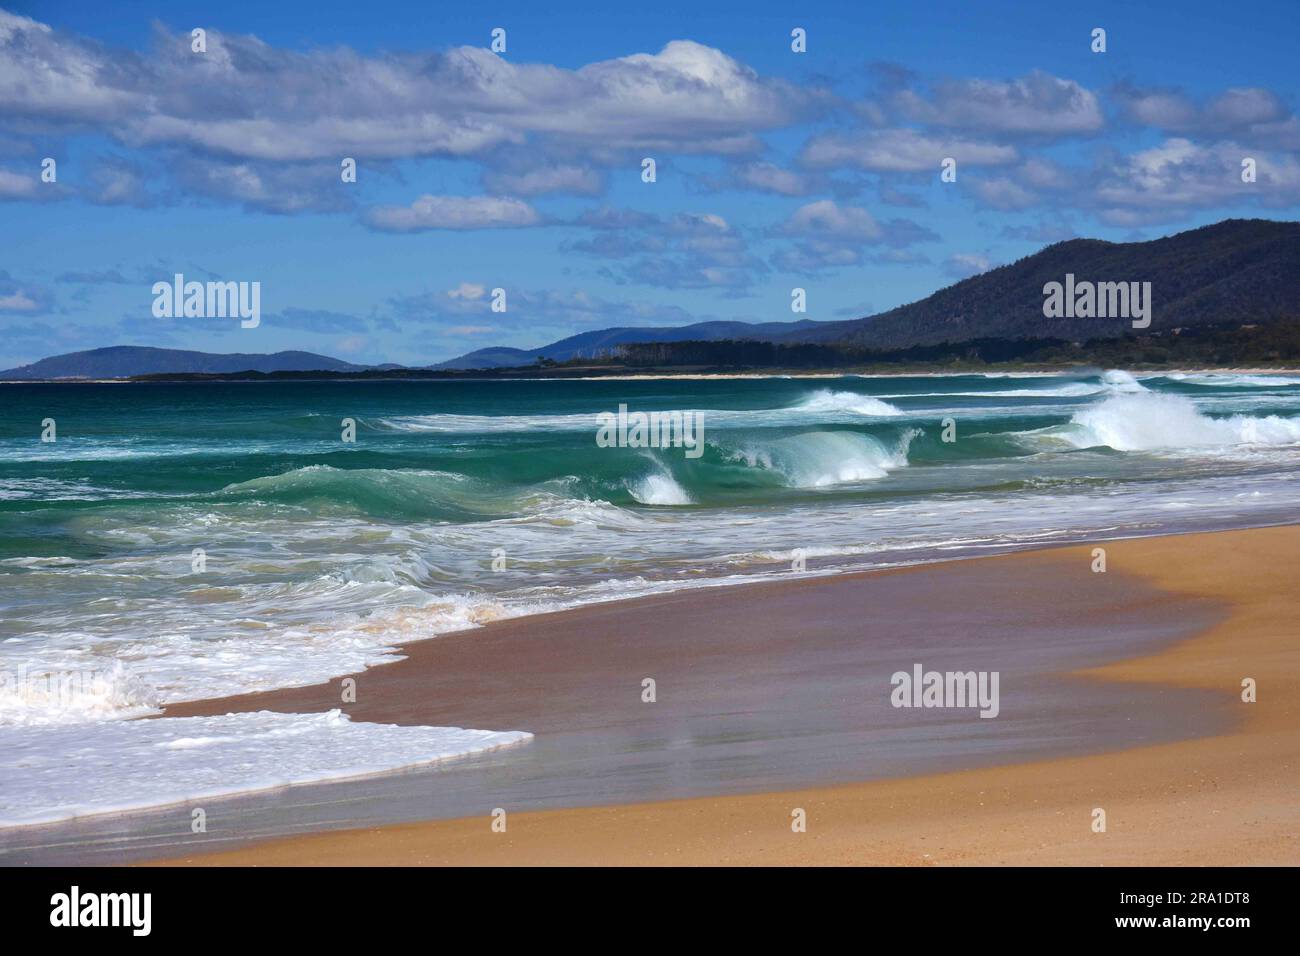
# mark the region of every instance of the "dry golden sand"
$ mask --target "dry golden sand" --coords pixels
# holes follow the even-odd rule
[[[1163,684],[1210,689],[1238,702],[1244,677],[1258,681],[1258,703],[1238,703],[1243,718],[1232,732],[1219,736],[1093,756],[810,790],[510,814],[506,833],[492,833],[488,817],[389,826],[278,839],[231,851],[166,861],[173,864],[254,865],[818,865],[1001,865],[1296,865],[1300,860],[1300,576],[1300,526],[1107,542],[1109,569],[1141,576],[1168,592],[1221,599],[1233,608],[1227,620],[1161,653],[1088,671],[1096,679],[1149,683],[1154,701]],[[995,561],[1087,561],[1090,546],[987,559]],[[791,832],[791,811],[797,807],[807,811],[807,833]],[[1092,832],[1092,811],[1099,806],[1107,813],[1107,832]]]

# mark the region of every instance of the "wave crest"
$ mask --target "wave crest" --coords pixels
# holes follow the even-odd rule
[[[907,466],[909,444],[921,431],[911,428],[902,435],[897,445],[891,448],[876,438],[851,432],[813,432],[782,438],[760,445],[751,445],[733,452],[730,457],[749,466],[766,470],[781,476],[784,484],[798,488],[810,488],[881,479],[893,470]]]
[[[796,411],[810,413],[841,413],[846,412],[865,416],[880,417],[896,417],[904,414],[902,410],[888,403],[872,397],[852,392],[823,389],[814,392],[792,409]]]
[[[1241,445],[1284,445],[1300,442],[1300,419],[1275,416],[1257,417],[1243,415],[1215,418],[1202,414],[1191,400],[1180,396],[1145,392],[1141,394],[1118,395],[1075,413],[1070,424],[1056,431],[1057,435],[1078,448],[1105,446],[1121,451],[1136,451],[1169,448],[1199,448]]]
[[[667,505],[676,506],[693,504],[693,500],[684,488],[669,473],[657,471],[629,483],[628,491],[636,501],[648,505]]]

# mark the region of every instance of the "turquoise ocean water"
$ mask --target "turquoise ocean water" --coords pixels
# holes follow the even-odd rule
[[[1294,521],[1300,456],[1300,377],[1238,374],[1136,376],[1114,370],[1097,374],[660,380],[0,385],[0,673],[0,766],[55,732],[66,747],[94,740],[95,728],[175,701],[319,681],[388,659],[394,644],[497,618],[679,588],[748,581],[786,573],[801,556],[809,573],[885,566],[1077,540]],[[599,447],[597,415],[624,404],[634,411],[696,411],[703,424],[704,450]],[[73,696],[41,691],[40,674],[94,674]],[[55,768],[43,784],[11,803],[9,819],[31,818],[30,803],[61,784]],[[45,419],[55,420],[56,441],[40,441]],[[355,422],[355,443],[341,440],[345,418]]]

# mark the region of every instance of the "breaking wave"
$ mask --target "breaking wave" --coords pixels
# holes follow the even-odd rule
[[[1079,448],[1105,446],[1121,451],[1223,447],[1243,445],[1287,445],[1300,442],[1300,418],[1238,415],[1213,417],[1201,413],[1189,399],[1177,395],[1147,393],[1116,396],[1074,414],[1069,424],[1045,431]]]
[[[851,392],[823,389],[815,392],[797,405],[793,407],[793,411],[809,413],[835,413],[846,412],[858,415],[878,417],[896,417],[904,414],[900,409],[888,403],[875,398]]]
[[[874,437],[853,432],[813,432],[791,436],[741,448],[730,453],[730,459],[780,475],[783,483],[796,488],[814,488],[883,478],[891,471],[906,467],[909,444],[921,432],[913,429],[906,431],[895,446],[890,446]]]

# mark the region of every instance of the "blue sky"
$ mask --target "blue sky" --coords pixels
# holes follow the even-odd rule
[[[122,343],[245,353],[300,348],[362,362],[433,363],[487,345],[537,346],[575,332],[615,325],[663,325],[718,318],[758,321],[847,318],[883,310],[1071,236],[1147,239],[1239,215],[1293,220],[1300,205],[1300,143],[1295,62],[1300,6],[1292,0],[1229,8],[1220,3],[1066,4],[1017,3],[619,4],[593,14],[591,4],[272,4],[264,3],[19,3],[0,9],[0,368],[67,351]],[[197,278],[261,282],[263,322],[254,330],[222,318],[155,319],[151,285],[178,272]],[[790,313],[793,287],[807,289],[807,316]],[[357,183],[340,181],[342,158],[356,158]],[[507,312],[490,310],[491,288],[506,289]],[[940,161],[957,160],[957,182],[941,182]],[[488,50],[495,27],[506,29],[505,54]],[[656,159],[657,182],[641,182],[643,158]],[[191,51],[192,28],[207,30],[206,52]],[[807,52],[791,51],[793,28],[807,30]],[[1093,28],[1106,29],[1106,53],[1091,51]],[[1241,182],[1240,163],[1255,158],[1257,181]],[[41,181],[43,158],[56,159],[57,181]]]

